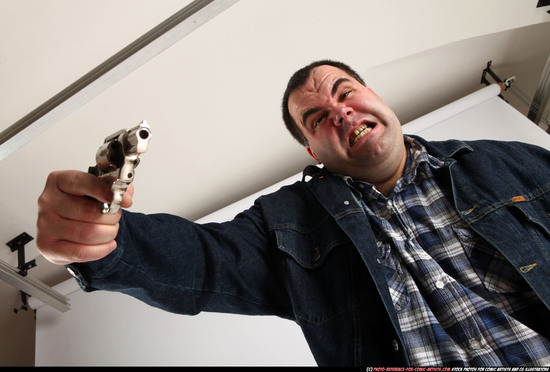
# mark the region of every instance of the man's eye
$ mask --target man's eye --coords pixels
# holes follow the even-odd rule
[[[341,99],[345,99],[346,98],[351,94],[351,90],[349,91],[344,92],[341,96]]]
[[[322,116],[318,118],[313,121],[312,126],[314,129],[318,127],[322,122],[324,120],[325,116]]]

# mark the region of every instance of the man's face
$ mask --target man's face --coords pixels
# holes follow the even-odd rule
[[[356,179],[374,183],[381,181],[382,174],[404,164],[405,150],[400,122],[392,110],[372,91],[338,68],[324,65],[314,69],[305,84],[291,93],[289,100],[289,112],[302,131],[309,144],[306,148],[311,155],[331,172],[351,176]]]

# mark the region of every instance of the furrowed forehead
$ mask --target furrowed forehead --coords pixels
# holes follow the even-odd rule
[[[333,66],[323,65],[312,69],[309,77],[304,84],[293,91],[290,96],[289,103],[289,111],[296,122],[304,125],[308,117],[316,112],[321,108],[316,104],[318,99],[335,96],[339,88],[343,83],[355,81],[355,79],[342,70]]]

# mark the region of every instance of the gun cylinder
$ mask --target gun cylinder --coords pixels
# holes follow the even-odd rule
[[[142,121],[140,124],[133,128],[119,131],[109,136],[105,139],[104,143],[98,150],[96,154],[96,166],[89,168],[89,172],[94,174],[110,184],[113,192],[113,199],[111,203],[101,203],[100,209],[102,213],[116,213],[120,208],[123,196],[129,185],[134,179],[135,168],[139,163],[139,155],[146,152],[151,135],[150,128],[146,121]]]

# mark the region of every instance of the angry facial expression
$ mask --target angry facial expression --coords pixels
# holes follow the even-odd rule
[[[373,183],[382,182],[393,173],[402,171],[406,155],[401,126],[397,117],[385,102],[369,88],[363,85],[343,71],[333,66],[323,65],[313,69],[306,83],[291,93],[289,99],[289,112],[308,141],[307,150],[319,163],[323,163],[327,169],[334,173],[348,175],[356,179]]]

